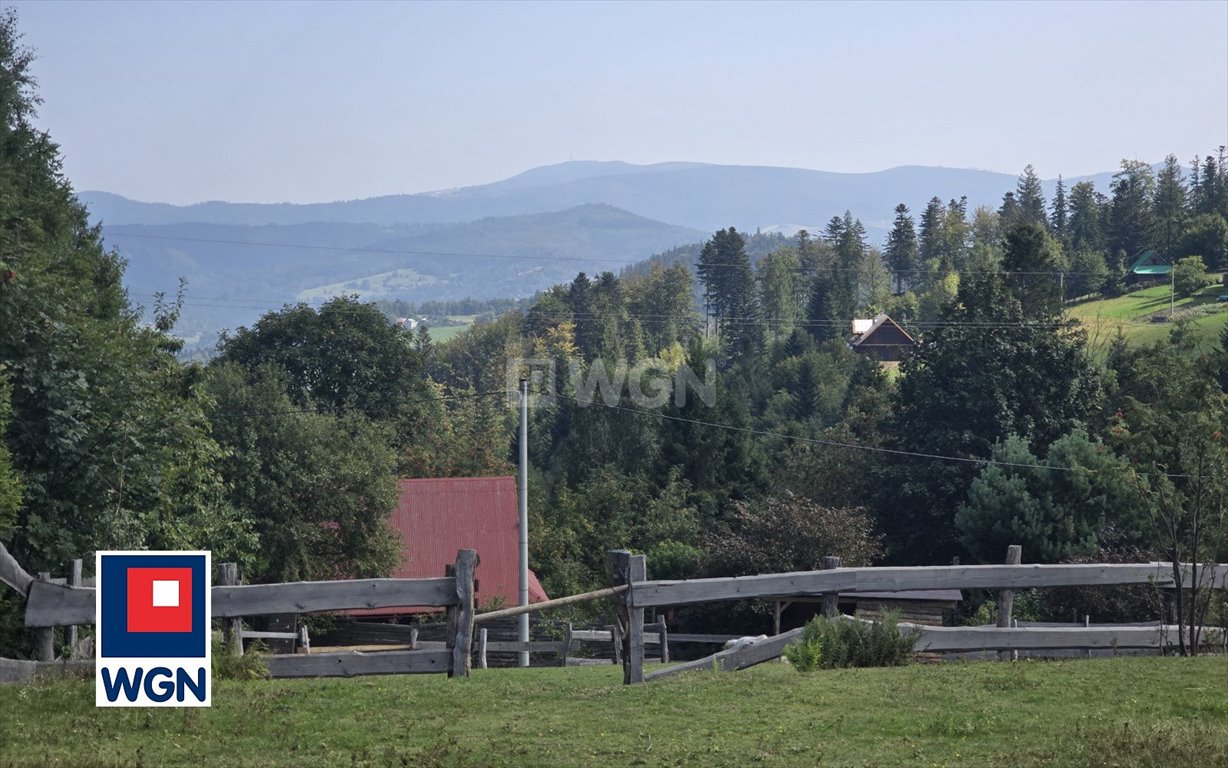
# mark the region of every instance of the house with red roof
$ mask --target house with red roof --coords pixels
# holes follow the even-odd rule
[[[458,549],[476,549],[479,559],[476,576],[478,585],[477,600],[479,607],[500,604],[505,607],[519,604],[519,514],[516,481],[512,476],[488,477],[399,479],[400,499],[389,520],[401,538],[401,561],[393,575],[400,578],[432,578],[444,575],[445,566],[455,563]],[[549,599],[531,569],[529,575],[529,602],[540,602]],[[350,612],[356,615],[383,615],[422,612],[436,609],[406,608]]]

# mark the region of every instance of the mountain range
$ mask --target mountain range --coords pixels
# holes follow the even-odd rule
[[[184,206],[136,201],[108,192],[87,191],[78,194],[110,243],[128,260],[127,283],[136,301],[148,303],[155,292],[174,293],[179,277],[187,279],[187,296],[179,330],[187,337],[207,341],[222,328],[234,328],[290,301],[319,301],[338,292],[419,302],[435,299],[523,297],[586,271],[616,270],[670,248],[701,242],[717,229],[733,225],[741,230],[792,233],[803,227],[817,233],[828,219],[849,210],[864,222],[872,243],[881,244],[900,201],[918,213],[932,196],[945,200],[967,197],[970,210],[980,205],[999,206],[1004,193],[1015,188],[1017,176],[989,171],[910,166],[869,173],[836,173],[794,168],[676,163],[647,165],[583,161],[539,167],[491,184],[432,192],[310,204],[207,202]],[[1088,179],[1107,194],[1111,172],[1067,180],[1067,184]],[[1042,184],[1051,197],[1056,180]]]

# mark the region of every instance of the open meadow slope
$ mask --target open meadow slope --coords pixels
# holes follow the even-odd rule
[[[1169,316],[1171,289],[1166,283],[1113,298],[1088,301],[1074,305],[1068,311],[1068,316],[1079,321],[1086,328],[1093,351],[1103,351],[1113,341],[1119,329],[1132,345],[1150,344],[1165,339],[1173,326],[1167,322],[1155,322],[1152,317]],[[1215,283],[1190,297],[1178,298],[1174,305],[1176,319],[1187,318],[1198,347],[1205,350],[1217,345],[1221,333],[1228,324],[1228,302],[1217,302],[1218,297],[1228,293],[1220,275],[1214,274]]]
[[[1127,658],[1057,662],[977,663],[827,671],[802,676],[784,664],[770,664],[733,674],[694,673],[651,684],[625,688],[617,667],[476,671],[469,680],[414,676],[335,680],[221,682],[210,710],[94,709],[92,682],[79,681],[0,687],[0,766],[297,766],[597,766],[601,765],[736,766],[1145,766],[1228,766],[1228,656],[1195,658]]]

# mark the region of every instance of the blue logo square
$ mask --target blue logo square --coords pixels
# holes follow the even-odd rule
[[[206,590],[209,582],[205,555],[127,554],[122,555],[100,554],[101,563],[99,572],[100,610],[98,621],[100,636],[99,658],[205,658],[210,624],[206,609]],[[132,617],[143,611],[148,612],[149,606],[130,604],[130,572],[133,579],[148,569],[173,569],[190,571],[190,591],[182,596],[185,603],[190,602],[190,622],[185,631],[131,631]]]

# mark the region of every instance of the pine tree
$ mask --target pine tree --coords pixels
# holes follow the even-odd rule
[[[705,245],[698,260],[697,271],[705,289],[705,295],[709,310],[716,319],[718,328],[729,343],[733,354],[740,355],[762,347],[762,328],[758,320],[759,309],[756,294],[754,275],[746,249],[745,239],[734,227],[718,231]]]
[[[1110,209],[1108,238],[1111,258],[1109,267],[1120,275],[1137,258],[1154,245],[1155,222],[1153,211],[1155,180],[1150,166],[1142,161],[1123,161],[1120,171],[1115,175],[1112,184],[1113,196]]]
[[[1021,212],[1021,208],[1015,193],[1009,191],[1004,194],[1002,203],[998,211],[1001,224],[1004,230],[1008,230],[1020,223],[1022,217]]]
[[[941,253],[945,216],[941,200],[934,196],[928,203],[922,215],[919,230],[918,251],[923,270],[927,272],[938,269]],[[926,274],[926,283],[936,278],[935,274]]]
[[[892,229],[888,236],[886,244],[886,261],[893,274],[897,292],[902,292],[916,283],[919,256],[916,229],[908,208],[903,202],[895,207],[895,217]]]
[[[837,337],[843,324],[838,325],[833,308],[831,296],[831,276],[820,273],[812,283],[803,326],[818,344]]]
[[[1171,261],[1175,254],[1175,249],[1183,231],[1188,217],[1187,196],[1182,169],[1176,156],[1171,154],[1166,157],[1164,166],[1157,178],[1153,209],[1156,228],[1156,244],[1162,256]]]
[[[1050,228],[1060,244],[1068,250],[1070,245],[1067,226],[1068,216],[1066,193],[1063,177],[1059,175],[1057,182],[1050,218]]]
[[[1075,252],[1086,251],[1104,251],[1105,245],[1101,223],[1103,218],[1094,184],[1089,181],[1075,183],[1071,190],[1069,204],[1070,214],[1068,226],[1069,231],[1070,249]]]
[[[1048,226],[1045,201],[1041,184],[1033,166],[1028,164],[1017,181],[1016,197],[1019,207],[1019,221],[1011,222],[1011,226],[1019,223],[1036,224],[1044,227]]]

